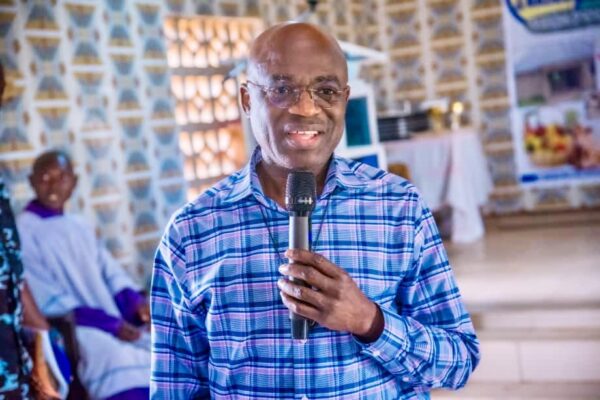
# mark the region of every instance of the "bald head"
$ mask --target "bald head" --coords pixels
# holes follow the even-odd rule
[[[64,168],[72,170],[72,164],[71,160],[69,156],[66,152],[59,150],[51,150],[43,153],[36,158],[33,164],[32,172],[35,176],[35,174],[42,174],[51,166],[57,164]]]
[[[70,158],[65,152],[57,150],[53,150],[45,152],[36,158],[33,165],[33,171],[29,178],[31,184],[36,194],[36,200],[42,205],[49,209],[62,211],[65,204],[71,196],[77,183],[77,176],[74,174]]]
[[[270,27],[259,35],[254,41],[250,50],[248,69],[248,79],[255,79],[270,66],[285,62],[292,52],[301,52],[305,51],[309,54],[321,54],[326,53],[331,60],[314,60],[318,62],[331,61],[343,69],[343,78],[347,81],[347,66],[345,56],[336,39],[316,26],[308,23],[286,22]]]

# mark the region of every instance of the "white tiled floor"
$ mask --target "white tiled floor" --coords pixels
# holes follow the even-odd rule
[[[472,244],[463,245],[445,244],[462,293],[467,304],[477,308],[526,305],[583,304],[600,305],[600,224],[594,225],[562,226],[551,228],[517,229],[503,230],[495,229],[487,232],[485,238]]]
[[[435,391],[432,396],[434,400],[455,399],[600,399],[600,224],[522,229],[489,229],[484,240],[468,245],[445,244],[464,299],[476,322],[481,343],[482,361],[466,388],[458,392]]]

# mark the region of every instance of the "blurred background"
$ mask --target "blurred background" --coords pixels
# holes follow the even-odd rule
[[[172,212],[247,161],[255,143],[240,111],[237,96],[249,43],[265,26],[291,19],[314,22],[338,37],[349,61],[352,92],[346,117],[347,129],[337,152],[404,176],[417,186],[436,217],[461,289],[482,343],[482,362],[467,387],[458,393],[436,392],[432,398],[493,399],[553,399],[600,398],[600,74],[600,24],[598,3],[582,1],[543,2],[484,0],[347,0],[343,1],[265,0],[103,0],[0,1],[0,61],[6,70],[8,86],[0,123],[0,170],[10,188],[13,207],[17,213],[32,196],[27,180],[34,156],[49,148],[65,149],[72,155],[80,183],[68,209],[86,215],[114,256],[141,283],[147,286],[157,242]]]

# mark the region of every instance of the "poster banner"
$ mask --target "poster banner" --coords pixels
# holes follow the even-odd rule
[[[554,181],[600,181],[600,2],[596,0],[506,0],[504,14],[510,97],[511,101],[511,118],[516,160],[520,181],[524,184],[536,184]]]

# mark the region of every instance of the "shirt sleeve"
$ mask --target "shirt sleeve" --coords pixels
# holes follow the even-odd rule
[[[109,333],[114,336],[117,336],[122,323],[121,319],[107,314],[106,312],[101,309],[88,307],[78,307],[73,310],[73,312],[76,325],[91,327],[102,330]]]
[[[374,358],[389,371],[405,382],[426,389],[442,387],[456,389],[465,385],[468,378],[479,361],[479,344],[470,318],[464,306],[438,232],[431,213],[419,200],[415,218],[414,255],[412,268],[399,284],[395,300],[389,304],[379,304],[385,320],[385,327],[382,334],[376,341],[367,344],[361,343],[362,351]]]
[[[177,399],[210,398],[208,380],[208,360],[209,350],[205,323],[206,311],[193,306],[190,300],[189,287],[186,283],[186,255],[185,244],[174,223],[171,223],[160,244],[156,255],[153,273],[151,295],[152,358],[151,369],[151,399]]]

